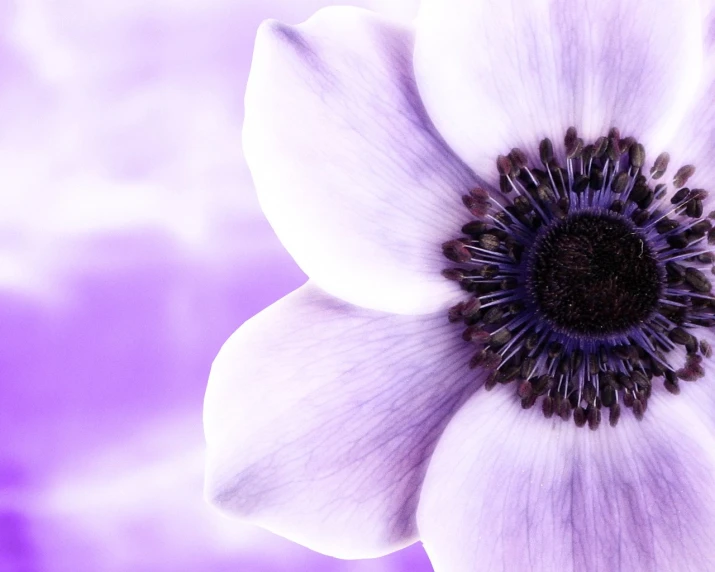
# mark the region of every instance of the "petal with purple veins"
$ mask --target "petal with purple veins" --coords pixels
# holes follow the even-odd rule
[[[481,176],[496,176],[493,159],[515,147],[532,150],[542,137],[561,138],[571,124],[589,140],[605,134],[613,126],[638,139],[649,149],[661,147],[671,136],[696,92],[702,61],[702,30],[698,0],[663,0],[656,8],[648,0],[536,0],[529,2],[504,2],[500,0],[424,0],[417,21],[415,66],[419,89],[429,114],[447,141]]]
[[[669,178],[673,176],[676,170],[684,165],[694,165],[695,172],[688,186],[704,188],[710,192],[706,206],[708,211],[715,209],[715,160],[715,107],[713,103],[715,96],[715,1],[707,0],[702,3],[704,40],[705,48],[702,75],[696,96],[674,136],[665,149],[670,153],[672,169],[667,173]]]
[[[461,198],[475,183],[474,174],[452,153],[431,124],[418,96],[412,69],[413,31],[366,11],[348,8],[331,8],[320,11],[307,22],[294,28],[268,21],[259,30],[246,97],[244,148],[264,212],[289,252],[316,284],[333,295],[362,307],[407,314],[427,314],[447,307],[457,293],[456,286],[440,277],[444,262],[440,246],[465,223]]]
[[[471,345],[461,340],[443,314],[427,316],[399,316],[358,308],[335,299],[309,283],[245,323],[227,342],[214,363],[207,390],[204,419],[208,450],[206,493],[214,505],[318,551],[335,556],[357,558],[382,555],[416,541],[415,509],[426,465],[437,440],[454,413],[482,383],[484,374],[467,369]]]
[[[597,431],[543,418],[539,408],[524,411],[509,388],[497,388],[486,398],[480,391],[459,411],[443,435],[429,465],[417,514],[420,533],[436,572],[466,572],[500,570],[527,570],[531,572],[657,572],[667,570],[706,572],[715,569],[711,540],[715,530],[715,444],[711,431],[693,417],[685,401],[656,391],[649,402],[649,413],[640,423],[631,415],[623,415],[616,429],[602,425]]]

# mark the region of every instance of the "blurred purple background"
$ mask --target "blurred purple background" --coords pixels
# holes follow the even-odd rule
[[[203,440],[200,412],[210,363],[227,336],[245,320],[306,280],[280,245],[259,210],[240,146],[243,92],[248,73],[255,30],[262,19],[269,17],[299,23],[328,0],[0,0],[0,386],[0,572],[327,571],[376,572],[432,570],[419,545],[380,560],[349,562],[320,556],[261,530],[217,515],[202,500]],[[406,18],[414,16],[416,0],[364,0],[358,4]]]

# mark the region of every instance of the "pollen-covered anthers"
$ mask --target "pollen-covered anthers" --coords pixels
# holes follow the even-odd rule
[[[539,403],[545,418],[573,419],[576,425],[597,429],[605,417],[615,427],[625,407],[639,420],[645,415],[655,379],[661,379],[668,392],[678,394],[680,381],[695,381],[703,376],[703,361],[713,354],[707,342],[698,338],[699,329],[715,326],[715,298],[706,272],[710,267],[715,275],[715,257],[710,250],[715,243],[714,212],[703,218],[704,190],[686,187],[695,167],[686,164],[668,178],[669,155],[661,154],[647,167],[645,147],[631,137],[621,138],[617,128],[587,145],[571,127],[565,135],[563,153],[558,154],[548,138],[539,144],[537,166],[530,165],[526,154],[517,148],[497,159],[500,193],[473,188],[462,200],[474,219],[463,226],[461,237],[443,244],[443,254],[457,266],[444,270],[443,276],[458,283],[470,297],[449,310],[449,321],[464,323],[463,338],[476,348],[469,365],[491,370],[485,388],[513,382],[525,410]],[[631,228],[643,255],[651,256],[659,270],[634,276],[624,264],[608,285],[618,298],[617,282],[653,280],[644,291],[655,292],[651,308],[634,314],[633,323],[615,320],[601,324],[569,324],[559,328],[546,318],[531,288],[534,254],[546,233],[560,233],[559,224],[570,229],[575,256],[573,264],[581,264],[592,254],[589,240],[579,251],[578,228],[592,228],[584,224],[573,224],[576,217],[622,221]],[[570,256],[561,261],[567,274],[573,270]],[[577,318],[586,313],[568,312],[563,315]]]

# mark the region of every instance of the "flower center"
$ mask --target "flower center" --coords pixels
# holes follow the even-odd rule
[[[562,221],[558,220],[541,235],[531,251],[529,275],[527,285],[536,306],[545,319],[562,332],[577,335],[601,336],[624,332],[647,318],[657,305],[661,288],[661,274],[650,246],[632,222],[620,215],[587,211],[573,215]]]
[[[706,340],[697,338],[704,328],[715,326],[715,301],[705,269],[715,261],[710,245],[715,244],[715,228],[702,212],[706,191],[685,186],[695,170],[690,164],[676,170],[669,185],[660,181],[668,170],[669,156],[662,153],[644,174],[645,148],[632,137],[621,138],[617,128],[588,145],[570,127],[565,136],[563,153],[558,157],[549,138],[541,141],[534,166],[520,148],[497,158],[501,192],[473,189],[462,200],[473,218],[462,227],[463,236],[443,244],[444,256],[458,265],[442,271],[446,278],[457,281],[468,296],[449,311],[449,320],[464,323],[463,339],[476,347],[469,366],[490,369],[485,389],[515,381],[522,406],[528,410],[540,400],[543,416],[574,420],[577,426],[599,427],[603,409],[607,409],[610,425],[617,426],[622,406],[630,409],[638,420],[644,416],[655,378],[662,378],[665,389],[677,395],[681,381],[694,381],[704,376],[702,361],[713,354]]]

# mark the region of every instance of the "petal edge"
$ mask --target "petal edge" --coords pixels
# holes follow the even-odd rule
[[[416,539],[415,510],[425,468],[437,439],[452,415],[483,382],[477,373],[468,371],[469,347],[442,314],[430,316],[398,316],[357,308],[326,295],[310,283],[245,323],[227,342],[212,366],[204,413],[208,450],[206,492],[210,501],[226,511],[321,552],[344,558],[376,557],[405,546]]]
[[[246,115],[243,137],[246,157],[265,213],[285,247],[314,282],[334,296],[363,307],[405,314],[426,314],[448,307],[458,292],[454,284],[444,280],[439,271],[445,266],[440,244],[454,237],[466,221],[460,197],[476,184],[475,176],[450,150],[433,127],[419,99],[412,71],[413,30],[362,10],[347,8],[325,8],[301,26],[289,27],[270,21],[260,29],[246,96]]]

